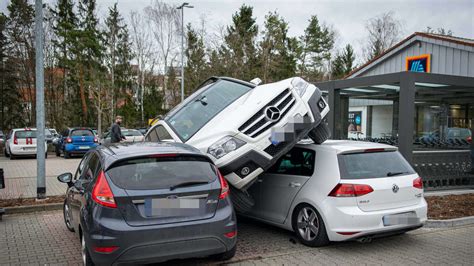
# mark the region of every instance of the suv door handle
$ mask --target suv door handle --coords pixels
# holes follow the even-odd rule
[[[301,185],[301,184],[297,182],[291,182],[290,181],[289,186],[294,188],[302,186]]]

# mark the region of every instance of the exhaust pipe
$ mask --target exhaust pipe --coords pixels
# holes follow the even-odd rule
[[[373,240],[372,239],[371,237],[363,237],[356,240],[360,243],[369,243]]]

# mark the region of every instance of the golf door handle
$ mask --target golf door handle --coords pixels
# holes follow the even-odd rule
[[[263,181],[263,179],[257,179],[258,184],[259,183],[262,183]]]
[[[299,187],[302,185],[300,183],[296,182],[290,182],[289,185],[291,187],[296,187],[294,188]]]

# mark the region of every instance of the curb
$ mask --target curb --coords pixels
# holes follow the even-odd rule
[[[62,210],[63,207],[63,203],[47,203],[49,204],[33,205],[21,206],[9,207],[5,207],[5,215],[23,213],[27,213],[43,211],[60,210]]]
[[[461,226],[474,224],[474,216],[470,216],[466,217],[463,217],[454,219],[442,220],[427,220],[424,226],[424,227],[429,228],[445,228]]]

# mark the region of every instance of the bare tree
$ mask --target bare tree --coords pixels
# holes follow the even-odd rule
[[[140,107],[141,117],[141,121],[144,125],[144,102],[145,80],[146,75],[147,71],[147,67],[152,68],[154,64],[153,53],[153,44],[151,40],[150,30],[147,23],[144,19],[142,15],[134,11],[130,12],[131,35],[132,41],[132,48],[134,52],[135,58],[137,62],[137,85],[138,89],[136,93]]]
[[[151,27],[153,37],[158,47],[159,55],[159,66],[161,66],[161,73],[163,76],[162,83],[164,87],[164,95],[174,95],[174,93],[170,94],[166,93],[167,87],[167,82],[166,77],[172,62],[178,53],[180,28],[180,17],[177,8],[159,0],[155,0],[152,5],[145,8],[145,13]],[[165,102],[172,102],[174,99],[165,99]]]
[[[368,33],[367,40],[365,47],[363,51],[366,60],[370,60],[385,52],[388,48],[392,47],[395,43],[399,41],[402,33],[402,29],[401,22],[394,17],[394,11],[389,11],[391,12],[384,13],[379,16],[372,18],[368,20],[365,26]]]

